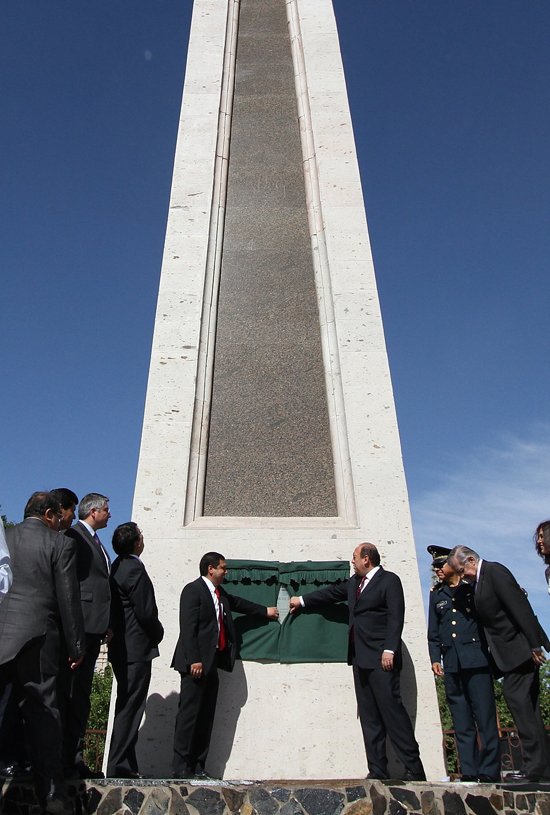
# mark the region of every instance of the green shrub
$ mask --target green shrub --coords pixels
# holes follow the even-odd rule
[[[84,753],[84,759],[87,765],[95,770],[100,770],[103,758],[111,694],[113,675],[111,666],[107,665],[104,671],[96,671],[94,675],[90,700],[91,706],[87,729],[86,743]]]

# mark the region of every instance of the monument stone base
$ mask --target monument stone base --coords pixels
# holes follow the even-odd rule
[[[345,780],[261,782],[257,781],[211,782],[178,781],[161,779],[135,782],[107,779],[103,781],[81,782],[79,786],[69,788],[76,815],[206,815],[409,815],[532,815],[550,815],[550,785],[463,784],[458,782],[437,784],[394,781]],[[3,784],[0,801],[0,811],[5,815],[33,815],[42,812],[35,799],[32,784],[19,784],[14,781]]]

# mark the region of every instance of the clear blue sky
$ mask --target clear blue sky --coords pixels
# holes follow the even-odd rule
[[[549,337],[544,328],[545,303],[550,293],[550,104],[550,4],[544,0],[335,0],[369,221],[421,567],[427,578],[426,545],[466,543],[514,568],[543,621],[550,627],[550,599],[530,540],[534,525],[550,515]],[[9,519],[19,520],[28,495],[34,490],[68,485],[81,495],[94,489],[111,496],[113,527],[130,516],[191,9],[190,0],[5,0],[0,6],[0,94],[3,126],[0,130],[2,318],[1,325],[3,389],[0,404],[2,467],[0,502]]]

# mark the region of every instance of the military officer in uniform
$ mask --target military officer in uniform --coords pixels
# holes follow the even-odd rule
[[[428,549],[433,558],[433,568],[439,580],[431,589],[429,608],[428,641],[432,670],[436,676],[444,676],[445,691],[454,726],[463,781],[500,782],[500,750],[495,701],[489,655],[482,628],[478,622],[474,602],[474,586],[465,578],[454,572],[447,562],[450,549],[431,545]]]

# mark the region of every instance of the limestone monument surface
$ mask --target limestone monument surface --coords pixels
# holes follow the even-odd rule
[[[370,540],[380,548],[383,565],[402,576],[407,606],[404,640],[408,656],[402,679],[404,699],[412,716],[427,774],[436,781],[444,775],[440,727],[426,644],[425,621],[392,390],[334,13],[331,0],[195,0],[164,252],[133,513],[146,538],[145,562],[154,582],[166,636],[154,665],[150,695],[138,749],[141,772],[167,777],[180,676],[169,667],[178,632],[178,604],[182,585],[196,578],[201,554],[214,549],[229,558],[283,564],[336,561],[346,565],[356,544]],[[223,673],[208,772],[229,779],[349,778],[366,776],[366,765],[350,667],[342,662],[286,662],[262,658],[238,661],[233,675]]]

